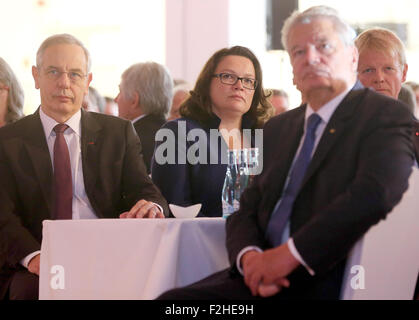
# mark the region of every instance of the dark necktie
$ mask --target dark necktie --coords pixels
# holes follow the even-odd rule
[[[298,193],[307,168],[310,162],[315,140],[315,131],[321,120],[320,116],[314,113],[308,118],[307,127],[304,140],[303,145],[293,167],[289,178],[289,182],[283,194],[278,207],[276,209],[272,214],[267,229],[267,238],[273,246],[277,246],[281,243],[281,239],[287,222],[291,214],[294,202]]]
[[[54,206],[53,219],[72,219],[72,200],[73,196],[72,191],[72,180],[70,158],[67,144],[64,137],[64,131],[69,127],[65,124],[57,124],[54,128],[56,135],[54,146],[54,195],[55,193],[54,202]]]

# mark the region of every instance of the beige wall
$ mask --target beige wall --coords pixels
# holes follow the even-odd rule
[[[1,37],[0,54],[11,66],[24,86],[25,94],[25,105],[24,109],[26,114],[32,113],[39,104],[39,93],[34,87],[31,71],[31,67],[35,62],[36,51],[43,40],[54,33],[70,33],[82,40],[89,50],[92,56],[92,63],[93,80],[91,85],[99,90],[103,95],[116,96],[121,73],[132,64],[140,61],[153,60],[160,63],[165,63],[165,31],[164,0],[120,0],[116,1],[98,0],[20,0],[14,1],[0,0],[1,15],[0,22]],[[45,3],[41,7],[38,3]]]
[[[265,48],[266,36],[265,18],[266,14],[265,1],[259,0],[125,0],[112,1],[105,0],[0,0],[1,15],[0,24],[1,35],[0,54],[11,66],[24,86],[25,94],[25,114],[33,112],[39,104],[39,93],[35,90],[31,73],[31,67],[35,62],[36,51],[42,41],[51,34],[66,32],[73,34],[82,40],[91,52],[93,60],[93,85],[101,94],[113,97],[117,94],[121,73],[133,63],[150,60],[166,64],[174,77],[184,78],[193,83],[205,62],[214,51],[226,46],[241,45],[249,47],[258,57],[261,63],[264,75],[265,87],[280,88],[285,89],[290,95],[291,105],[295,108],[300,102],[300,95],[292,83],[292,73],[287,53],[280,51],[267,52]],[[419,20],[417,16],[419,9],[419,0],[398,0],[396,6],[394,0],[358,0],[346,1],[324,0],[300,0],[300,8],[304,9],[312,5],[325,4],[337,8],[350,23],[383,22],[408,23],[409,44],[407,48],[409,68],[407,79],[419,81]],[[251,28],[244,27],[251,24]]]

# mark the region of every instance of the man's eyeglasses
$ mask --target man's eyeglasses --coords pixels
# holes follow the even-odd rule
[[[257,86],[258,82],[256,79],[249,78],[245,77],[239,77],[236,75],[228,73],[221,73],[217,74],[214,74],[214,77],[216,77],[220,79],[221,83],[229,85],[234,85],[236,84],[238,80],[240,80],[244,88],[251,90],[255,90]]]
[[[57,70],[59,69],[47,69],[45,74],[47,78],[51,80],[56,81],[63,75],[61,74],[67,74],[68,77],[71,82],[77,84],[81,83],[86,77],[86,75],[80,72],[76,71],[68,71],[68,72]]]

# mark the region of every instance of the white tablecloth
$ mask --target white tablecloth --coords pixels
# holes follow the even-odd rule
[[[217,271],[227,268],[229,264],[225,247],[225,220],[221,218],[198,218],[194,219],[111,219],[52,221],[47,220],[43,222],[43,238],[41,252],[40,291],[40,299],[152,299],[167,290],[175,287],[184,286],[199,280]]]

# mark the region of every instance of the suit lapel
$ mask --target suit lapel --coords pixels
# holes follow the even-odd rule
[[[418,122],[415,118],[414,120],[413,135],[413,139],[415,150],[415,154],[417,163],[419,163],[419,120]]]
[[[45,135],[43,127],[39,115],[38,111],[32,115],[25,126],[25,129],[23,143],[28,153],[38,179],[42,192],[44,196],[50,213],[52,212],[52,192],[53,176],[51,159]]]
[[[341,136],[345,132],[345,128],[349,123],[348,119],[352,116],[355,109],[361,98],[359,91],[352,90],[348,94],[336,109],[326,127],[321,138],[305,175],[300,189],[304,187],[305,184],[317,170],[328,153],[337,142]]]
[[[273,162],[275,165],[271,167],[275,169],[271,174],[276,176],[274,181],[277,181],[277,183],[271,185],[275,191],[271,193],[276,200],[274,202],[276,203],[277,199],[281,196],[282,191],[292,163],[298,148],[301,138],[303,134],[305,110],[306,110],[306,105],[303,105],[298,112],[291,121],[287,121],[288,127],[283,129],[286,133],[285,136],[290,138],[281,140],[283,143],[277,152],[274,158]],[[277,168],[285,168],[280,170],[277,170]]]
[[[93,207],[95,205],[92,200],[92,193],[95,189],[95,185],[99,174],[99,164],[101,145],[103,140],[100,134],[101,130],[101,126],[92,116],[89,112],[82,110],[81,121],[81,148],[82,160],[83,174],[86,193]],[[95,207],[95,212],[99,212]]]

